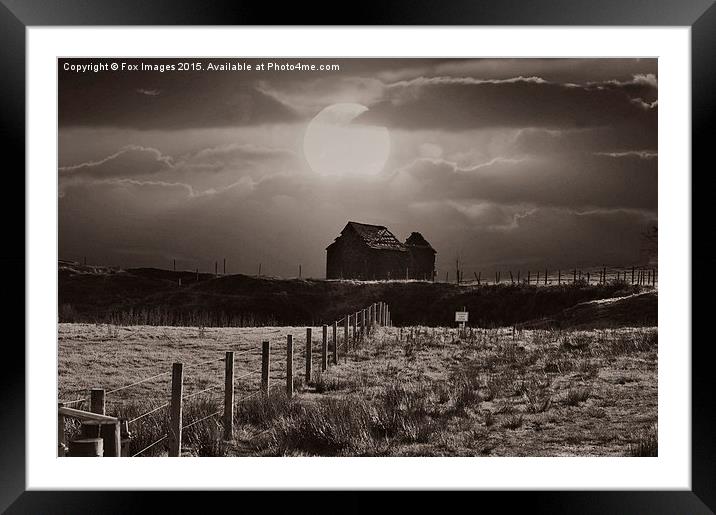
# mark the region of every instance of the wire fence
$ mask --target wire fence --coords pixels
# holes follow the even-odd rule
[[[278,348],[285,352],[285,356],[272,357],[270,340],[261,342],[260,361],[245,361],[236,366],[236,357],[257,354],[257,348],[226,352],[224,357],[195,363],[174,363],[169,371],[158,372],[111,389],[96,388],[77,391],[89,395],[85,397],[59,402],[58,420],[59,426],[58,456],[66,455],[64,418],[69,415],[62,408],[89,400],[89,411],[71,412],[81,417],[90,418],[97,413],[118,426],[117,435],[121,441],[118,448],[115,442],[105,442],[104,455],[139,457],[164,442],[169,456],[182,456],[182,432],[219,417],[224,431],[224,440],[232,440],[236,406],[261,395],[267,396],[278,389],[283,389],[290,399],[294,394],[294,381],[305,375],[305,382],[311,382],[315,362],[320,363],[321,372],[336,364],[372,332],[376,326],[392,326],[389,306],[384,302],[377,302],[354,313],[348,314],[330,324],[323,325],[319,335],[313,335],[313,328],[306,328],[303,352],[295,352],[293,335],[287,335],[285,344]],[[159,399],[160,404],[130,416],[106,417],[106,398],[156,380],[163,377],[171,377],[168,400]],[[224,382],[206,382],[193,391],[184,392],[185,375],[194,373],[201,367],[224,362]],[[195,418],[185,424],[183,409],[185,401],[197,399],[201,397],[212,401],[204,411],[193,409],[193,404],[187,404]],[[144,428],[143,421],[152,420],[152,427],[162,429],[159,436],[149,443],[138,438],[133,445],[132,441]],[[120,413],[127,401],[119,401],[114,410]],[[251,440],[267,432],[270,428],[253,435]],[[223,398],[223,406],[217,409],[215,403]],[[107,454],[107,448],[112,448],[116,454]],[[156,418],[163,409],[166,414]],[[135,429],[134,435],[130,430],[130,426]],[[146,369],[142,372],[157,372]],[[215,376],[219,372],[211,370]],[[261,379],[258,383],[252,378]]]
[[[597,285],[617,281],[624,282],[628,284],[652,287],[658,286],[658,267],[654,265],[609,266],[605,265],[596,267],[551,268],[522,270],[518,268],[510,269],[497,269],[486,272],[477,270],[468,270],[457,267],[452,270],[444,270],[436,274],[436,281],[466,285],[521,284],[526,285],[543,286],[575,284],[586,284]]]

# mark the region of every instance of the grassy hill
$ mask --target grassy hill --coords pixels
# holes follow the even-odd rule
[[[160,325],[249,326],[264,325],[315,325],[334,320],[374,302],[383,301],[390,303],[394,325],[454,326],[454,312],[465,307],[470,313],[470,324],[483,327],[509,325],[560,314],[569,308],[590,301],[626,297],[643,291],[638,287],[618,282],[601,285],[532,286],[511,284],[472,286],[416,281],[361,282],[306,279],[282,279],[241,275],[215,276],[211,274],[143,268],[122,270],[60,261],[59,266],[59,317],[61,322],[89,322]],[[656,293],[652,293],[654,302],[631,317],[628,309],[613,321],[618,325],[656,325]],[[584,310],[579,315],[581,325],[589,317]]]

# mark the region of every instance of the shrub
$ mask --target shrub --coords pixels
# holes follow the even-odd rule
[[[502,423],[502,427],[508,429],[513,430],[518,428],[522,426],[523,420],[523,415],[513,415],[515,414],[507,416]]]
[[[493,413],[489,410],[485,410],[483,413],[484,421],[485,427],[489,427],[493,426],[495,421]]]
[[[621,355],[642,352],[646,352],[657,349],[658,345],[658,334],[657,330],[636,330],[626,332],[622,331],[616,334],[609,343],[607,351],[612,355]]]
[[[628,452],[630,456],[639,457],[658,457],[658,429],[656,424],[653,424],[641,433],[636,443],[630,444]]]
[[[585,401],[589,398],[591,393],[590,389],[582,387],[579,387],[568,390],[565,403],[570,406],[576,406]]]
[[[547,385],[532,380],[524,384],[523,395],[527,403],[528,410],[533,413],[541,413],[547,411],[551,405],[551,395],[548,389]]]
[[[465,374],[461,374],[454,380],[452,389],[453,405],[454,412],[465,416],[467,408],[479,403],[480,397],[478,392],[479,384],[479,379],[475,376]]]
[[[551,356],[545,360],[544,371],[546,373],[565,373],[571,371],[574,367],[574,363],[571,359],[558,357],[556,356]]]
[[[278,454],[286,454],[296,450],[321,455],[336,455],[352,447],[357,447],[361,443],[370,439],[370,419],[365,405],[361,402],[353,400],[340,400],[328,398],[313,406],[307,407],[287,418],[282,417],[277,421],[277,425],[273,432],[273,436]]]
[[[300,411],[300,406],[287,397],[284,391],[275,391],[268,396],[261,394],[237,403],[234,412],[235,418],[243,423],[253,424],[265,428],[269,426],[280,417],[287,417]]]
[[[596,362],[588,359],[584,359],[579,363],[578,367],[578,371],[585,376],[589,378],[594,378],[598,376],[599,372],[599,364]]]
[[[591,338],[588,334],[573,333],[563,336],[561,340],[560,348],[569,352],[576,352],[583,353],[588,351]]]

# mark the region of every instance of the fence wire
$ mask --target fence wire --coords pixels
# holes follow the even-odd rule
[[[143,453],[154,446],[163,441],[167,439],[169,435],[168,434],[163,436],[163,437],[149,445],[140,451],[132,455],[131,457],[136,457]]]
[[[202,422],[217,415],[221,413],[222,410],[218,410],[218,411],[194,421],[182,427],[182,429],[186,429]]]
[[[170,375],[173,371],[166,371],[149,376],[119,387],[106,391],[105,395],[116,393],[162,377]],[[132,424],[171,405],[171,401],[167,402],[131,419],[126,422]],[[218,383],[193,393],[183,396],[181,401],[189,399],[222,387],[223,383]],[[170,435],[166,434],[134,454],[130,457],[139,456],[167,439]],[[214,363],[225,362],[225,357],[189,364],[184,366],[185,370]],[[223,413],[221,409],[181,427],[185,429],[191,427]],[[349,352],[351,339],[355,340],[358,336],[354,334],[352,338],[337,338],[336,344]],[[246,401],[264,393],[263,388],[235,400],[235,404]],[[311,339],[309,346],[320,353],[323,347],[321,338],[317,339]],[[250,354],[261,356],[260,349],[252,349],[233,353],[235,357]],[[261,374],[261,370],[255,370],[235,377],[234,380],[241,380],[256,375]],[[333,339],[327,334],[328,353],[333,353],[335,349]],[[74,404],[87,401],[87,398],[77,398],[79,399],[59,401],[63,404]],[[284,386],[280,384],[274,384],[270,388],[267,395],[277,389],[283,390]],[[250,440],[258,437],[274,429],[272,427],[251,436]],[[240,363],[239,368],[254,366],[261,363],[255,362]],[[272,370],[269,370],[270,380],[277,381],[285,380],[288,376],[276,377],[271,377]],[[301,370],[300,362],[295,362],[294,371]],[[339,325],[346,320],[345,316],[334,323]],[[274,361],[275,364],[282,364],[284,369],[287,363]],[[363,333],[362,324],[358,321],[357,325]],[[80,391],[86,392],[89,390],[85,389]],[[329,364],[333,361],[329,358]]]
[[[218,388],[224,386],[220,384],[216,384],[209,387],[193,393],[191,394],[185,395],[183,396],[183,400],[187,400],[194,397]]]
[[[169,406],[171,402],[168,402],[164,404],[151,410],[132,419],[127,422],[128,424],[136,421],[149,415]]]

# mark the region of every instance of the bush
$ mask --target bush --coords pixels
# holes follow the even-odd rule
[[[276,390],[268,396],[261,394],[237,403],[234,412],[235,418],[243,423],[253,424],[263,428],[267,428],[280,417],[287,417],[297,413],[300,409],[299,405],[288,398],[283,391]]]
[[[502,424],[503,428],[514,430],[522,426],[523,422],[523,415],[508,415],[504,420]]]
[[[654,424],[641,433],[637,442],[629,446],[629,455],[636,457],[658,457],[658,429],[656,424]]]
[[[579,387],[568,390],[565,403],[570,406],[576,406],[585,401],[589,398],[591,393],[590,389],[582,387]]]

